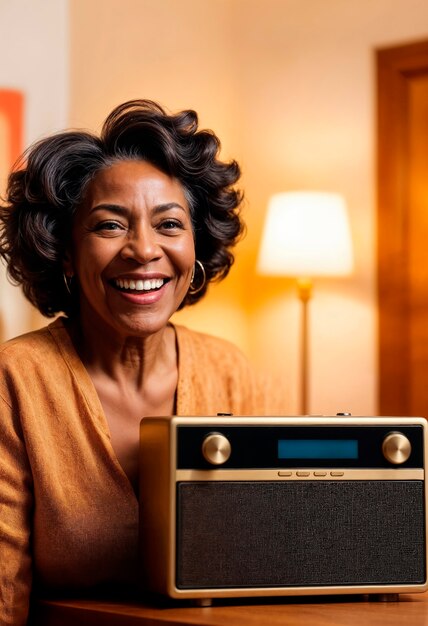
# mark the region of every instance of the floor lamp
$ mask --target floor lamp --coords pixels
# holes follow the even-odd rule
[[[301,333],[300,412],[304,415],[308,414],[308,361],[310,352],[308,326],[309,328],[308,305],[312,295],[312,278],[319,276],[335,276],[348,274],[352,271],[353,261],[351,236],[345,201],[340,195],[332,193],[316,192],[289,192],[276,194],[270,198],[263,232],[258,262],[258,272],[267,275],[296,277],[299,298],[301,303]]]

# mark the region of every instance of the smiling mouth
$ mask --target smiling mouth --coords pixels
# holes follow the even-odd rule
[[[167,279],[162,279],[158,278],[156,279],[136,280],[120,279],[116,279],[112,281],[112,285],[117,289],[123,292],[134,293],[141,293],[155,291],[159,290],[167,281]]]

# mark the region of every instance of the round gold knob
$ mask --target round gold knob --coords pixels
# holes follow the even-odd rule
[[[382,445],[382,452],[387,461],[395,465],[401,464],[408,460],[411,453],[411,446],[410,442],[406,436],[399,432],[390,432],[385,438]]]
[[[231,445],[228,439],[220,433],[215,432],[206,436],[202,445],[202,452],[205,460],[214,465],[220,465],[224,463],[229,459],[231,452]]]

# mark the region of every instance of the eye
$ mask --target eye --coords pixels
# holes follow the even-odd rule
[[[112,220],[105,220],[98,223],[93,227],[93,231],[103,233],[108,233],[114,234],[118,231],[124,230],[124,226],[120,223],[116,221]]]
[[[180,220],[174,219],[169,218],[164,220],[157,226],[163,230],[173,231],[174,230],[183,228],[183,225]]]

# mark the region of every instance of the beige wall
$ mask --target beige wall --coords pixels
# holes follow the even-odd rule
[[[69,83],[68,62],[68,0],[0,0],[0,87],[21,90],[24,95],[24,145],[28,145],[42,136],[65,126],[68,118],[68,87]],[[36,319],[39,324],[38,316],[23,297],[19,289],[10,285],[6,278],[4,268],[0,265],[0,317],[4,320],[5,336],[10,337],[28,331],[34,324]],[[4,171],[0,171],[0,186],[6,178]],[[0,168],[4,168],[4,161],[0,155]]]
[[[236,157],[243,165],[248,235],[238,248],[236,265],[227,281],[213,288],[204,302],[179,314],[177,319],[191,326],[232,339],[259,365],[281,378],[290,413],[298,412],[298,308],[292,281],[257,277],[254,268],[265,208],[271,192],[301,188],[337,191],[345,194],[350,210],[356,257],[356,273],[349,279],[317,281],[311,308],[311,413],[326,413],[350,409],[354,414],[376,412],[375,188],[375,137],[374,48],[428,38],[428,4],[423,0],[213,0],[0,0],[0,21],[2,25],[0,85],[24,90],[27,96],[26,143],[46,133],[68,125],[96,129],[113,105],[133,97],[150,97],[175,110],[192,106],[200,113],[202,126],[212,127],[222,139],[224,157]],[[1,309],[6,310],[9,335],[29,328],[28,309],[0,275]],[[71,66],[68,71],[68,40]]]
[[[204,302],[179,314],[177,319],[191,326],[232,339],[258,364],[282,379],[289,413],[297,412],[299,312],[292,281],[258,278],[254,270],[264,212],[270,193],[295,189],[319,189],[344,193],[349,206],[356,256],[356,271],[350,279],[317,281],[311,308],[311,413],[331,413],[346,410],[358,415],[377,411],[375,263],[375,109],[374,48],[428,38],[428,2],[422,0],[227,0],[75,0],[71,1],[71,49],[70,124],[96,129],[113,105],[130,98],[146,97],[158,100],[172,110],[189,107],[198,110],[203,126],[212,127],[222,139],[224,157],[234,156],[243,164],[248,234],[238,249],[236,266],[224,284],[214,287]]]

